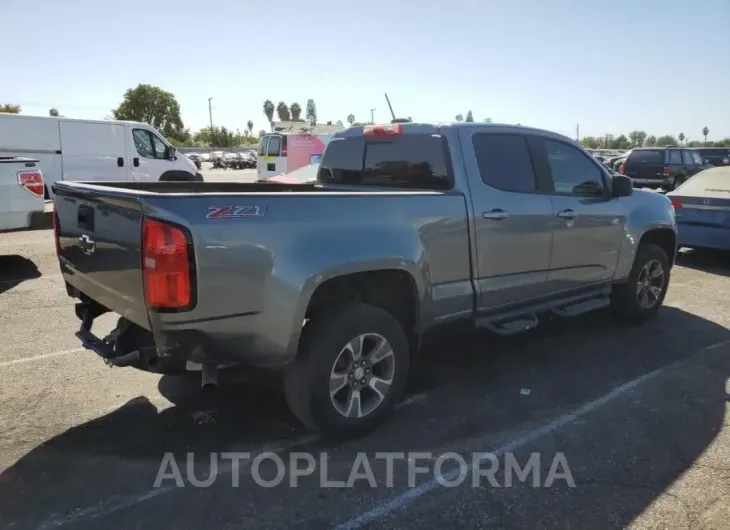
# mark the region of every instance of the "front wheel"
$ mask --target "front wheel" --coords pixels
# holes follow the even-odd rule
[[[299,420],[311,429],[317,430],[327,437],[341,439],[363,434],[373,429],[391,413],[403,392],[409,369],[409,344],[401,325],[390,313],[377,307],[361,303],[352,303],[318,313],[308,322],[303,331],[297,358],[286,370],[284,377],[285,392],[288,404]]]
[[[611,307],[615,314],[624,320],[635,323],[641,323],[649,320],[655,316],[663,302],[669,285],[670,273],[669,261],[667,255],[663,249],[657,245],[649,243],[642,243],[639,247],[627,282],[613,287],[611,295]]]

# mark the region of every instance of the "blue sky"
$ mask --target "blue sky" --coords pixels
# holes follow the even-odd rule
[[[580,123],[581,136],[625,133],[638,128],[655,135],[684,133],[690,139],[700,139],[703,126],[709,127],[711,140],[730,136],[730,0],[614,0],[603,2],[584,0],[451,0],[439,2],[424,0],[284,0],[251,2],[227,0],[2,0],[3,23],[0,42],[4,51],[0,103],[21,103],[25,114],[45,114],[52,105],[69,117],[102,118],[120,103],[125,90],[142,82],[157,85],[177,96],[185,125],[195,130],[208,124],[208,97],[213,97],[214,124],[243,129],[250,118],[257,130],[264,127],[263,100],[306,103],[307,98],[315,99],[320,121],[344,119],[351,113],[364,122],[374,107],[376,122],[390,119],[383,93],[388,92],[397,115],[425,121],[451,121],[457,113],[473,112],[475,119],[536,126],[575,136],[575,124]]]

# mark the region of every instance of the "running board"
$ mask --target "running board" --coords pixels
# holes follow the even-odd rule
[[[562,317],[574,317],[610,306],[610,298],[607,296],[601,296],[570,304],[553,309],[553,313]]]
[[[489,318],[477,319],[476,323],[477,327],[489,330],[499,335],[506,336],[513,335],[527,331],[536,327],[538,323],[538,317],[534,314],[525,314],[516,317],[495,321]]]

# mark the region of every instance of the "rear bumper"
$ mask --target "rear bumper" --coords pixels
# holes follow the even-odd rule
[[[688,224],[678,224],[678,242],[679,246],[703,248],[709,248],[723,250],[730,250],[730,228],[717,227]]]
[[[50,214],[47,214],[42,210],[28,212],[27,214],[21,213],[11,213],[3,216],[0,220],[0,233],[14,232],[18,231],[46,229],[51,227],[51,219]]]
[[[631,178],[635,187],[643,186],[666,187],[672,185],[672,178],[650,179],[644,179],[631,177]]]

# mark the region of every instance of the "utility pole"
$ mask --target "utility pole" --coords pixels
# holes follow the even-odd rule
[[[211,132],[211,136],[213,132],[213,128],[212,109],[211,102],[213,98],[211,97],[209,99],[208,97],[209,108],[210,126]]]
[[[373,108],[371,110],[370,108],[371,116],[371,123],[375,124],[374,123],[374,111],[377,109]]]
[[[576,142],[580,142],[579,125],[578,123],[576,126]]]

